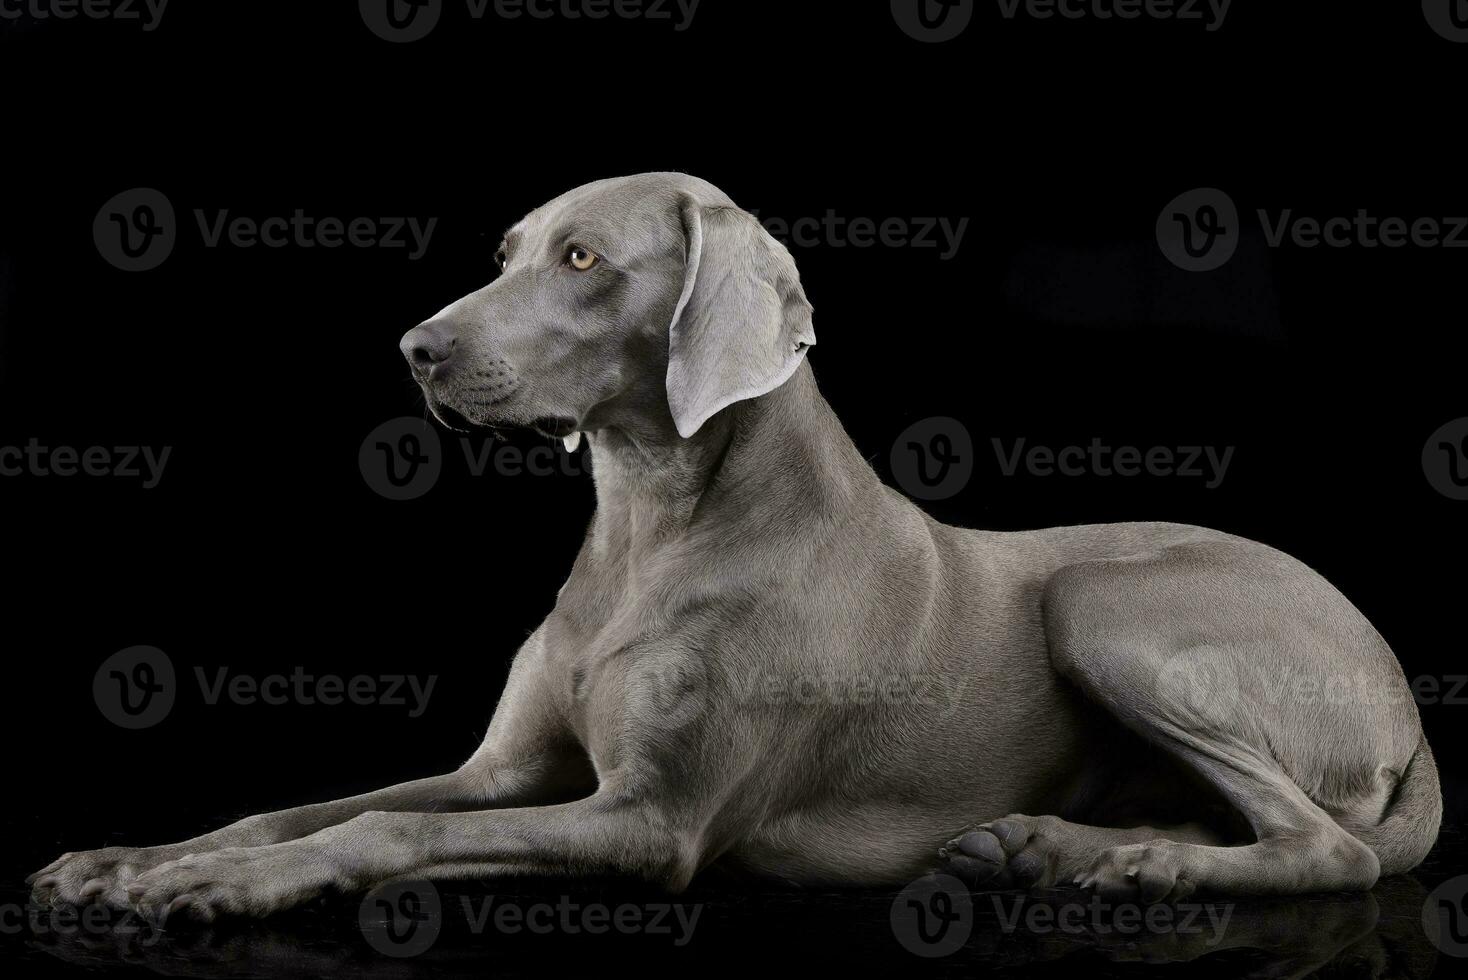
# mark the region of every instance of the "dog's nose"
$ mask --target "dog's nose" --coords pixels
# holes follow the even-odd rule
[[[414,328],[406,333],[400,343],[400,349],[415,374],[421,378],[428,378],[435,368],[445,364],[452,358],[457,342],[457,333],[450,324],[443,321],[430,321]]]

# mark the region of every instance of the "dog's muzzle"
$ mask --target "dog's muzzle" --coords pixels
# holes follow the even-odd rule
[[[400,348],[433,411],[445,425],[455,429],[495,428],[495,408],[513,397],[520,386],[519,376],[512,364],[500,357],[486,357],[484,352],[467,349],[459,343],[459,331],[449,321],[430,321],[408,331],[400,341]]]

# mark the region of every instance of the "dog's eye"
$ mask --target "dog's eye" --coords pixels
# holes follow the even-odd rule
[[[568,250],[566,260],[573,268],[579,271],[587,271],[597,264],[599,256],[583,246],[573,245]]]
[[[504,272],[507,262],[507,251],[502,247],[495,252],[494,261],[500,270]]]

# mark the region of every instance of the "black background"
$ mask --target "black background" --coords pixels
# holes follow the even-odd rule
[[[357,449],[377,424],[424,411],[396,347],[402,332],[490,278],[500,232],[534,206],[589,179],[661,168],[700,174],[764,217],[970,218],[956,258],[925,248],[794,246],[821,341],[810,357],[824,392],[884,479],[894,438],[918,419],[953,416],[975,440],[977,471],[961,494],[924,506],[949,523],[1000,529],[1149,518],[1205,524],[1277,545],[1319,568],[1373,620],[1414,678],[1465,674],[1461,609],[1468,506],[1432,489],[1420,459],[1428,436],[1464,409],[1463,250],[1266,247],[1254,212],[1417,218],[1465,215],[1461,87],[1468,51],[1429,30],[1417,3],[1287,6],[1237,0],[1221,30],[1175,21],[1005,21],[985,2],[957,41],[921,45],[898,29],[886,4],[703,2],[689,30],[651,21],[472,20],[453,2],[427,40],[391,45],[366,30],[354,4],[172,3],[154,32],[124,23],[0,21],[0,75],[6,95],[0,237],[0,445],[173,447],[161,485],[107,478],[1,477],[12,800],[4,879],[10,884],[66,849],[179,839],[236,815],[346,794],[455,767],[478,745],[516,646],[551,608],[594,506],[589,476],[471,476],[452,437],[438,486],[415,502],[385,501],[363,481]],[[890,896],[781,898],[751,909],[733,892],[710,909],[710,938],[673,958],[762,969],[853,955],[841,908],[867,907],[882,924]],[[237,672],[436,675],[438,684],[421,718],[393,706],[203,705],[191,673],[224,665]],[[194,208],[248,216],[438,217],[426,256],[410,262],[404,249],[204,248],[193,221]],[[1234,446],[1226,479],[1002,476],[989,443],[994,437],[1039,445]],[[185,676],[184,695],[164,723],[136,733],[110,726],[91,699],[91,675],[110,653],[139,643],[161,647]],[[1200,185],[1225,189],[1239,207],[1246,231],[1237,257],[1214,273],[1183,273],[1161,255],[1153,227],[1170,199]],[[128,274],[106,264],[92,241],[92,218],[113,194],[138,186],[163,190],[180,216],[180,244],[158,270]],[[1455,737],[1464,705],[1424,706],[1454,822],[1468,804]],[[520,943],[515,966],[649,954],[630,936],[620,943]],[[872,957],[895,949],[883,925],[855,946]],[[60,960],[31,950],[30,969]]]

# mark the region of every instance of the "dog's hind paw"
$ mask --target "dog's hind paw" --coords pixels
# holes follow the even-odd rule
[[[1174,903],[1184,900],[1193,893],[1196,885],[1180,873],[1180,862],[1177,857],[1178,846],[1164,839],[1150,842],[1108,848],[1095,858],[1089,869],[1076,877],[1076,883],[1083,888],[1094,889],[1104,900],[1138,902],[1143,904]]]
[[[1053,817],[1037,817],[1015,814],[980,826],[951,841],[939,851],[939,856],[951,873],[973,887],[1000,889],[1046,887],[1055,883],[1056,865],[1053,846],[1047,836],[1051,823],[1059,825],[1058,819]]]

